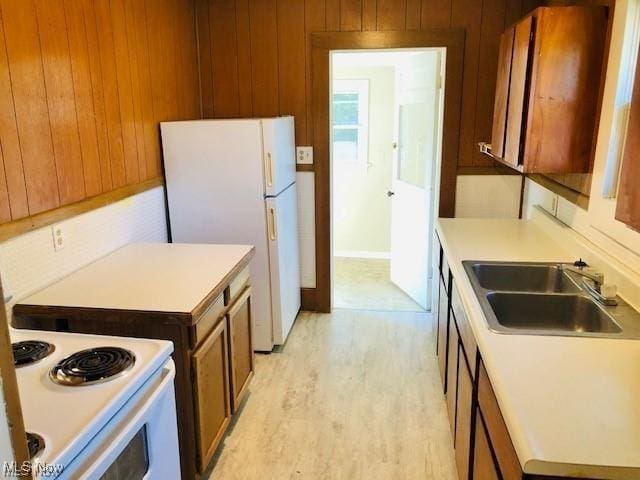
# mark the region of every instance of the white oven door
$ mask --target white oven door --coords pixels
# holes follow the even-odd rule
[[[170,359],[153,377],[144,384],[107,425],[85,448],[75,460],[61,474],[59,479],[115,480],[124,478],[137,480],[180,479],[180,468],[174,386],[175,366]]]

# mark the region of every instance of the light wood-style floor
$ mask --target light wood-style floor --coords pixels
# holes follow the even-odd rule
[[[393,283],[390,278],[390,261],[386,259],[374,259],[334,257],[334,307],[341,308],[388,311],[410,311],[415,312],[424,311],[416,302]]]
[[[301,313],[282,352],[256,356],[256,373],[244,409],[226,440],[209,478],[229,480],[273,479],[382,480],[447,480],[456,478],[453,448],[435,354],[430,315],[425,313],[337,310],[331,315]]]

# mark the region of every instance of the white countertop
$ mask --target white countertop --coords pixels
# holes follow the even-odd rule
[[[461,262],[467,260],[524,261],[575,261],[561,245],[562,238],[553,239],[531,221],[483,219],[439,219],[437,229],[448,261],[518,457],[525,473],[612,479],[640,479],[640,340],[628,340],[499,334],[490,331],[479,303]]]
[[[128,245],[82,268],[59,281],[28,297],[20,300],[18,304],[130,310],[189,313],[212,291],[227,279],[231,271],[253,254],[253,246],[239,245],[137,243]]]

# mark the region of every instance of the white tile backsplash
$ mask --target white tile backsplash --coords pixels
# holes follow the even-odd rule
[[[167,242],[167,232],[163,187],[157,187],[106,206],[57,223],[55,226],[62,229],[64,240],[64,248],[55,251],[51,226],[38,229],[0,243],[0,272],[5,292],[14,296],[7,305],[8,313],[15,302],[48,285],[82,267],[129,243],[138,242]]]
[[[315,229],[315,203],[314,172],[297,172],[296,178],[298,197],[298,221],[300,260],[301,282],[301,287],[306,288],[316,288]]]

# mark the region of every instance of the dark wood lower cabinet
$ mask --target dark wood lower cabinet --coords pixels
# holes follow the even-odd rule
[[[446,392],[446,382],[447,364],[448,346],[449,324],[449,296],[443,280],[440,278],[438,314],[438,343],[437,341],[438,348],[437,353],[441,377],[443,382],[444,389]]]
[[[476,415],[475,428],[474,453],[473,459],[473,474],[472,478],[478,480],[500,480],[501,478],[496,466],[489,442],[487,433],[482,420],[481,415]]]
[[[472,431],[471,424],[473,401],[473,383],[471,375],[466,363],[462,349],[460,347],[458,359],[457,395],[456,414],[455,447],[455,455],[459,478],[463,479],[467,479],[469,475],[469,464],[471,444],[471,437]]]
[[[196,419],[198,469],[201,474],[205,471],[215,451],[223,437],[231,418],[231,403],[228,378],[229,374],[227,326],[226,321],[221,321],[193,354],[192,361],[193,382]]]
[[[232,412],[236,413],[246,393],[249,384],[254,372],[254,356],[251,339],[252,335],[251,302],[251,287],[247,286],[243,292],[229,308],[226,318],[229,331],[229,345],[231,365],[230,364]]]
[[[454,443],[456,434],[456,413],[458,398],[458,380],[457,382],[459,364],[458,360],[460,349],[459,335],[452,321],[449,327],[449,341],[448,339],[449,351],[447,361],[447,374],[446,401],[449,417],[451,430],[454,435]]]

